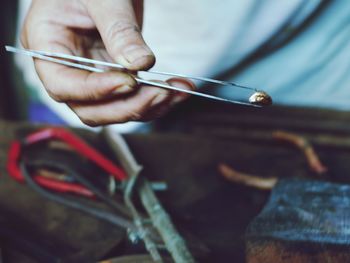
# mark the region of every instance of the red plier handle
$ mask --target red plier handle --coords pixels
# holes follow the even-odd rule
[[[23,183],[25,180],[19,167],[19,163],[21,158],[22,147],[31,145],[39,142],[51,140],[59,140],[64,142],[77,152],[101,168],[116,179],[123,182],[127,177],[125,172],[111,161],[104,156],[98,151],[74,134],[62,128],[46,128],[30,134],[20,141],[20,140],[13,141],[10,147],[8,156],[7,169],[10,175],[16,180]],[[37,183],[44,187],[60,192],[68,192],[90,197],[95,196],[90,190],[79,184],[65,182],[37,175],[32,178],[37,182]]]

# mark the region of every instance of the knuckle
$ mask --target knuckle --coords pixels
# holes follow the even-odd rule
[[[58,102],[64,102],[66,100],[64,95],[59,91],[56,89],[52,89],[46,88],[46,90],[49,96],[54,100]]]
[[[132,112],[124,112],[121,114],[113,116],[108,116],[110,117],[103,116],[103,118],[98,117],[94,114],[93,116],[89,114],[77,112],[76,110],[76,113],[81,121],[86,125],[92,127],[96,127],[100,125],[115,124],[121,123],[125,123],[129,121],[135,121],[140,119],[140,115],[136,113]]]
[[[85,116],[80,114],[80,115],[78,114],[79,119],[86,125],[91,127],[95,127],[101,124],[100,123],[100,122],[94,118],[88,117],[90,116]]]
[[[140,103],[141,104],[136,104],[132,107],[126,111],[125,112],[125,119],[129,121],[137,121],[142,119],[144,115],[148,108],[148,103],[144,104]]]
[[[111,121],[110,119],[109,123],[125,123],[131,121],[136,121],[140,119],[140,118],[138,114],[130,111],[131,112],[127,111],[129,112],[123,112],[125,113],[118,115],[120,116],[115,116]]]
[[[88,90],[88,89],[84,91],[75,99],[79,100],[90,101],[95,101],[106,98],[108,94],[108,91],[103,89],[96,88],[95,90]]]
[[[85,78],[82,84],[78,85],[82,88],[80,88],[81,92],[80,99],[83,99],[88,101],[92,101],[102,99],[108,97],[113,89],[114,87],[103,82],[104,80],[103,78],[100,82],[100,85],[102,86],[98,86],[95,82],[97,82],[90,79],[94,76],[90,74],[85,77]],[[103,88],[105,86],[108,88]]]
[[[89,92],[87,92],[85,97],[89,100],[93,101],[103,99],[110,96],[111,94],[109,93],[111,93],[109,89],[104,89],[98,88],[93,91]]]
[[[128,111],[127,118],[130,121],[136,121],[141,119],[142,117],[142,112],[138,111],[130,111],[129,113]]]
[[[142,111],[137,109],[126,109],[122,111],[124,112],[117,111],[119,112],[115,112],[115,113],[109,122],[110,123],[125,123],[131,121],[137,121],[141,119],[142,117]]]
[[[108,29],[106,33],[107,39],[114,41],[134,35],[139,33],[140,31],[139,27],[136,24],[129,21],[121,20],[119,20],[112,24]]]

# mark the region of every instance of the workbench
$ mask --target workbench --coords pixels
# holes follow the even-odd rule
[[[350,179],[348,175],[350,154],[348,133],[350,129],[350,118],[347,113],[317,110],[275,108],[262,111],[256,114],[256,110],[243,108],[217,109],[214,104],[197,106],[200,111],[189,110],[184,114],[180,112],[171,113],[167,119],[157,123],[152,134],[129,134],[125,137],[137,159],[146,169],[146,176],[151,180],[162,180],[168,184],[168,190],[159,194],[160,199],[172,217],[180,232],[188,232],[205,243],[208,249],[208,254],[203,262],[244,262],[244,234],[247,226],[259,213],[269,198],[269,192],[230,183],[219,175],[218,164],[224,162],[242,171],[263,176],[311,178],[315,175],[308,170],[305,159],[297,150],[275,142],[269,137],[271,130],[282,129],[291,130],[307,137],[314,146],[320,157],[330,170],[324,178],[314,179],[345,183],[349,183]],[[82,262],[94,262],[112,251],[122,250],[123,231],[108,224],[44,199],[29,188],[10,179],[5,168],[8,146],[19,131],[35,129],[39,126],[0,121],[0,211],[24,218],[33,228],[67,247],[72,254]],[[91,132],[78,130],[78,133],[92,143],[98,144],[102,141],[100,136]],[[13,254],[14,262],[23,262],[17,260]],[[188,106],[184,106],[183,111],[188,110]]]

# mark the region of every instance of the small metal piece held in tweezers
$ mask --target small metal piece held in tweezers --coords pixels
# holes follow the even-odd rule
[[[256,107],[267,106],[272,104],[272,99],[266,92],[240,85],[230,82],[224,81],[201,77],[190,76],[182,74],[150,70],[145,72],[156,74],[172,76],[197,80],[225,86],[234,86],[241,89],[251,90],[253,92],[248,102],[232,100],[195,91],[187,90],[169,85],[143,79],[139,77],[134,77],[137,82],[140,83],[159,87],[202,97],[209,99],[225,102]],[[118,64],[90,59],[61,53],[21,49],[9,46],[5,46],[6,50],[10,52],[17,53],[52,62],[89,71],[101,73],[106,71],[106,70],[82,64],[78,62],[89,64],[104,66],[112,68],[125,69],[124,67]]]

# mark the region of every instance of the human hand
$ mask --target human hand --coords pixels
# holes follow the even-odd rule
[[[33,0],[25,21],[21,37],[23,46],[29,49],[58,52],[119,63],[129,70],[134,72],[151,68],[155,62],[155,56],[142,38],[140,28],[142,24],[143,1],[135,0]],[[54,100],[66,103],[79,117],[85,124],[93,126],[132,121],[146,121],[157,117],[165,113],[172,105],[185,99],[188,95],[155,87],[137,85],[132,75],[125,72],[112,71],[103,73],[89,72],[37,59],[34,60],[36,70],[48,93]],[[173,78],[166,81],[171,85],[186,89],[194,89],[194,84],[184,79]]]

